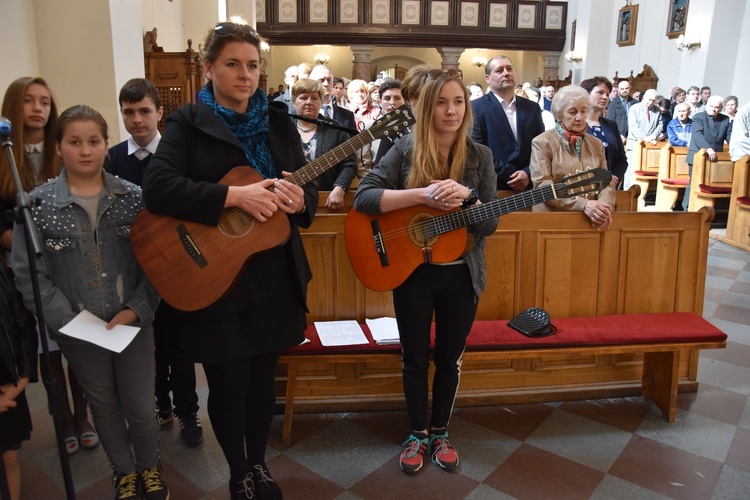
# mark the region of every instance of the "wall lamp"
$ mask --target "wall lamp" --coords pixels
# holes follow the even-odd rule
[[[572,51],[568,51],[565,55],[565,60],[570,63],[579,63],[583,61],[583,57],[578,54]]]
[[[677,38],[676,42],[678,50],[682,52],[683,51],[696,49],[701,47],[700,41],[687,41],[684,36],[685,35],[681,35]]]

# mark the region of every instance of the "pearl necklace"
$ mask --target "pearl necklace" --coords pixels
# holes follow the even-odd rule
[[[301,132],[308,133],[316,129],[316,125],[311,125],[310,128],[305,128],[301,126],[299,121],[297,121],[296,124],[297,127]]]

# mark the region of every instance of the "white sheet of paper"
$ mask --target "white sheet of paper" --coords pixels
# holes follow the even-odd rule
[[[89,342],[114,352],[120,353],[130,344],[140,330],[140,327],[117,325],[111,330],[106,329],[107,322],[103,321],[87,310],[84,310],[72,320],[61,328],[60,332],[72,337]]]
[[[314,322],[314,324],[322,345],[327,346],[357,345],[362,344],[368,344],[368,341],[360,325],[354,320],[342,321]]]
[[[399,344],[400,342],[397,323],[395,318],[389,317],[381,317],[383,318],[370,319],[366,319],[366,323],[369,328],[375,342],[380,345],[386,345]]]

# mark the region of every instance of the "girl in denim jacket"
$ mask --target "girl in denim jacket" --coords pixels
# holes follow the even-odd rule
[[[31,196],[42,201],[32,209],[44,255],[35,260],[46,324],[74,369],[91,405],[97,431],[109,457],[115,476],[116,498],[136,498],[141,490],[146,499],[167,499],[169,494],[161,478],[157,452],[159,430],[154,407],[154,385],[155,379],[153,331],[151,324],[159,299],[134,258],[129,237],[131,224],[142,208],[141,188],[103,172],[103,166],[107,151],[107,124],[100,114],[87,106],[78,105],[63,112],[58,120],[55,147],[65,166],[58,177],[34,190]],[[139,326],[141,330],[130,344],[119,354],[90,343],[60,334],[60,329],[84,309],[108,322],[109,330],[118,324]],[[32,309],[34,301],[23,227],[16,225],[12,253],[12,262],[17,284],[27,306]]]

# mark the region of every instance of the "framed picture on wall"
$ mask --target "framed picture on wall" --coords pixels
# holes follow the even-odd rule
[[[570,51],[574,51],[575,49],[576,36],[577,20],[573,20],[571,28],[570,50]]]
[[[628,5],[620,9],[618,17],[616,39],[618,46],[625,46],[634,45],[635,41],[637,24],[638,4],[633,5]]]
[[[671,39],[676,38],[683,34],[684,35],[688,11],[689,0],[671,0],[666,36]]]

